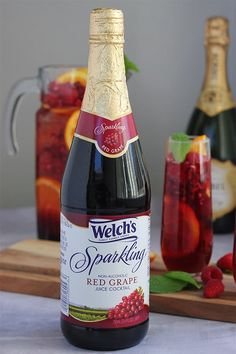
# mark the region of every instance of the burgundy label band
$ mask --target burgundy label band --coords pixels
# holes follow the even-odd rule
[[[78,122],[75,132],[74,136],[87,141],[94,143],[99,152],[106,157],[115,158],[122,156],[127,150],[130,143],[134,142],[138,139],[138,135],[132,113],[114,120],[110,120],[96,115],[81,111]]]
[[[107,318],[107,319],[101,321],[95,322],[87,322],[79,320],[70,315],[69,317],[65,316],[62,312],[61,315],[62,319],[72,324],[82,327],[96,328],[105,329],[126,328],[135,326],[140,324],[148,320],[149,316],[149,306],[145,304],[142,310],[140,311],[135,315],[130,318],[124,319],[115,319],[117,320]]]

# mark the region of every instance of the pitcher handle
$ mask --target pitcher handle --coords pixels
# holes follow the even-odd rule
[[[4,114],[5,130],[6,147],[9,154],[16,154],[19,149],[18,143],[16,137],[16,117],[17,109],[21,100],[25,94],[30,93],[40,93],[40,81],[39,77],[33,77],[31,78],[27,78],[17,81],[10,90],[5,106]]]

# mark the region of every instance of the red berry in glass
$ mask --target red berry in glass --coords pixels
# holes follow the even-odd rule
[[[165,178],[163,200],[161,246],[162,256],[165,264],[168,269],[175,270],[180,270],[190,272],[200,272],[209,262],[212,250],[212,213],[211,190],[211,163],[209,153],[209,141],[206,136],[191,138],[184,135],[184,140],[178,139],[170,138],[168,142],[168,149],[165,166]]]

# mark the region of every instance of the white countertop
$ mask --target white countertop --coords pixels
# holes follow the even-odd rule
[[[0,292],[0,354],[36,354],[40,353],[55,354],[65,353],[92,352],[74,347],[67,343],[60,331],[59,312],[59,301],[40,297],[4,292]],[[124,350],[115,352],[142,354],[188,354],[236,354],[236,324],[227,323],[150,313],[150,328],[147,336],[138,346]],[[21,209],[0,210],[0,249],[23,239],[36,237],[35,224],[35,213],[33,208],[19,208]],[[232,251],[233,235],[221,236],[215,236],[213,260],[228,252]],[[160,229],[158,225],[152,227],[152,249],[158,250]]]

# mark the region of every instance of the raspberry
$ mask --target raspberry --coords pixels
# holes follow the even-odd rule
[[[63,105],[64,106],[72,106],[74,105],[77,98],[78,98],[78,94],[76,88],[72,85],[69,83],[65,83],[67,84],[61,84],[59,88],[59,92],[58,93],[62,101]]]
[[[223,271],[228,271],[232,272],[233,270],[233,254],[231,253],[229,253],[220,258],[217,262],[217,266]]]
[[[59,106],[59,99],[58,95],[52,92],[53,93],[46,94],[42,96],[42,99],[43,103],[51,107],[55,107]]]
[[[222,280],[223,278],[223,274],[221,270],[221,269],[216,266],[208,266],[204,268],[203,269],[201,274],[201,278],[203,282],[203,283],[207,283],[209,280],[213,279],[217,279]]]
[[[217,279],[212,279],[208,281],[204,288],[203,296],[206,298],[215,298],[220,296],[224,291],[224,285],[221,280]]]
[[[51,107],[68,107],[76,106],[80,107],[81,106],[81,102],[83,98],[85,87],[81,86],[79,82],[74,84],[67,82],[69,83],[64,83],[62,84],[55,81],[52,81],[48,86],[48,93],[43,96],[43,102]]]
[[[186,157],[186,160],[185,161],[193,165],[195,165],[195,164],[200,162],[200,157],[199,153],[195,152],[189,152]]]

